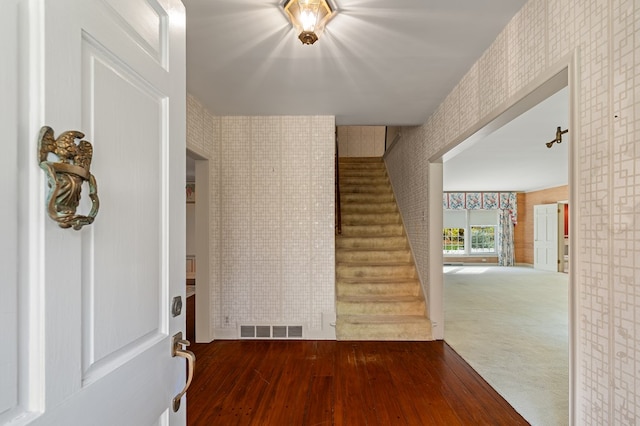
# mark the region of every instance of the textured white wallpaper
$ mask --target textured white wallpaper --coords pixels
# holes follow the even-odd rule
[[[385,150],[385,146],[386,126],[337,126],[339,157],[383,157]]]
[[[304,325],[304,338],[335,339],[335,329],[329,325],[335,316],[334,185],[335,121],[333,116],[263,117],[214,117],[192,96],[187,97],[187,147],[195,147],[209,156],[211,209],[210,224],[210,265],[212,326],[216,338],[238,338],[237,325]]]
[[[428,277],[428,228],[426,224],[428,159],[490,115],[502,104],[548,70],[564,56],[579,52],[579,80],[573,89],[578,91],[579,128],[571,129],[579,157],[576,165],[578,177],[574,187],[578,197],[577,222],[572,228],[576,234],[578,263],[573,271],[577,281],[578,322],[577,326],[577,389],[575,425],[640,425],[640,176],[640,0],[531,0],[521,10],[447,98],[425,125],[417,128],[403,128],[403,139],[387,155],[386,160],[421,275]]]

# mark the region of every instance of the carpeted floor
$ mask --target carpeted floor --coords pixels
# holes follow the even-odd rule
[[[445,340],[521,414],[533,425],[568,425],[569,401],[568,380],[568,274],[546,272],[524,267],[444,266],[445,297]]]

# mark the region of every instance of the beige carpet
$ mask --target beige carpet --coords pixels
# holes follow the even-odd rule
[[[339,164],[342,231],[336,238],[336,340],[432,340],[431,323],[426,315],[426,304],[422,293],[415,266],[383,161],[377,158],[341,158]]]
[[[525,267],[466,267],[444,266],[445,297],[445,340],[521,414],[533,425],[556,426],[568,425],[569,402],[568,383],[568,274],[539,271]]]

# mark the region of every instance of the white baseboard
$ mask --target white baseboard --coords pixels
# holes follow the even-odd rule
[[[217,328],[215,329],[214,330],[214,340],[235,340],[239,339],[239,336],[236,328]]]
[[[332,327],[328,330],[324,329],[318,330],[307,330],[304,340],[336,340],[335,328]]]

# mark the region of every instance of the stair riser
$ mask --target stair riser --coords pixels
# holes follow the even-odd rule
[[[344,177],[368,177],[372,176],[377,177],[389,177],[384,166],[377,165],[374,167],[340,167],[339,171],[340,173],[340,181]]]
[[[375,204],[382,203],[395,202],[393,195],[390,191],[389,193],[380,194],[366,193],[341,193],[340,197],[341,203],[345,205],[350,204]]]
[[[352,283],[344,283],[339,278],[336,287],[336,293],[338,297],[351,296],[369,296],[373,295],[388,296],[419,296],[420,292],[418,284],[413,282],[385,284],[375,283],[360,283],[356,284]]]
[[[381,224],[379,225],[388,224],[397,224],[401,223],[400,216],[398,213],[367,214],[348,213],[346,214],[342,214],[342,224],[347,225],[370,225]]]
[[[384,176],[370,176],[366,177],[344,176],[340,176],[340,185],[351,186],[381,185],[389,185],[388,179]]]
[[[391,302],[387,303],[383,302],[372,303],[360,302],[356,303],[350,302],[343,302],[338,299],[336,306],[336,311],[338,316],[343,315],[425,315],[425,306],[424,302]]]
[[[433,339],[429,325],[419,324],[414,325],[412,324],[399,326],[395,324],[342,324],[338,322],[336,326],[336,332],[337,340],[346,341],[350,340],[357,341],[362,341],[366,340],[375,341],[429,341]]]
[[[338,265],[336,268],[336,276],[339,278],[360,278],[364,279],[371,278],[398,278],[415,278],[415,268],[412,263],[406,266],[378,266],[380,265],[371,266]]]
[[[368,162],[350,162],[340,161],[338,166],[341,170],[346,169],[379,169],[384,170],[386,169],[384,164],[382,161]]]
[[[375,249],[394,250],[407,248],[407,242],[405,238],[401,237],[364,238],[356,238],[343,237],[336,239],[336,248],[372,250]]]
[[[379,163],[383,164],[383,160],[382,157],[369,156],[365,157],[345,156],[339,157],[340,164],[345,163]]]
[[[377,213],[375,214],[384,213],[397,213],[397,209],[395,203],[384,203],[366,204],[352,203],[348,203],[344,206],[341,206],[341,210],[342,214],[353,213],[366,214]]]
[[[392,194],[392,188],[388,185],[347,185],[340,183],[340,193],[345,195],[350,193],[353,194],[381,194],[383,195],[388,194]]]
[[[346,263],[350,262],[357,263],[387,263],[394,262],[392,263],[410,262],[411,260],[410,252],[405,250],[379,251],[359,251],[337,250],[336,255],[336,263]]]
[[[371,170],[369,169],[339,169],[339,178],[341,182],[349,178],[354,177],[358,177],[365,178],[363,177],[380,178],[387,178],[387,175],[384,169]]]
[[[401,225],[396,224],[388,225],[343,225],[341,235],[348,237],[365,237],[369,236],[384,237],[403,237],[403,230]]]

